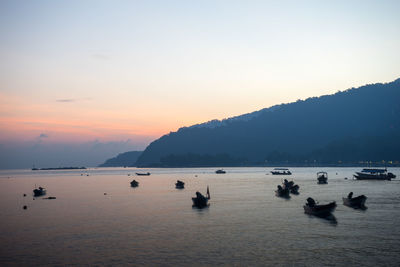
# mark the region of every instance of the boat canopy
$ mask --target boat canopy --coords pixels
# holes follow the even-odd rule
[[[385,173],[386,171],[386,169],[363,169],[362,172],[371,173]]]
[[[321,171],[316,173],[318,174],[316,175],[322,174],[326,174],[327,176],[327,172]]]

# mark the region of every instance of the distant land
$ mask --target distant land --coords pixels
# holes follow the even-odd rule
[[[34,167],[31,169],[35,171],[36,170],[71,170],[82,169],[86,169],[86,167],[64,167],[48,168],[36,168]]]
[[[104,163],[99,165],[99,167],[126,167],[124,166],[131,167],[135,167],[136,165],[136,161],[143,151],[128,151],[130,152],[121,153],[117,155],[118,156],[106,160]]]
[[[223,166],[337,166],[372,165],[393,166],[400,166],[400,78],[392,82],[371,84],[338,92],[332,95],[313,97],[291,103],[278,105],[247,114],[222,120],[216,120],[181,128],[176,132],[171,132],[152,142],[138,158],[136,163],[137,167],[188,167]]]

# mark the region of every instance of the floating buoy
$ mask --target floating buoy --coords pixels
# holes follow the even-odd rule
[[[27,208],[26,204],[25,206],[24,204],[23,209],[26,210]]]
[[[26,194],[23,194],[24,197],[26,197]]]

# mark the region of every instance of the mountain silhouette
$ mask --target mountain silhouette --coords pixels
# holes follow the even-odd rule
[[[136,162],[139,156],[141,155],[142,151],[128,151],[130,152],[121,153],[116,156],[116,157],[108,159],[102,164],[99,165],[99,167],[122,167],[127,166],[132,167],[136,166]]]
[[[354,162],[370,160],[400,161],[400,78],[392,82],[371,84],[338,92],[332,95],[313,97],[287,104],[282,104],[247,114],[222,120],[215,120],[200,124],[181,128],[176,132],[172,132],[151,143],[140,156],[137,161],[137,166],[214,166],[220,163],[226,166],[255,165],[268,163],[289,163],[315,161],[330,163],[337,162]]]

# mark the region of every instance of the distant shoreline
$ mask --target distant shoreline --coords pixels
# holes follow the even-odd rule
[[[42,170],[71,170],[82,169],[86,169],[86,167],[59,167],[57,168],[34,168],[30,169],[33,171]]]

